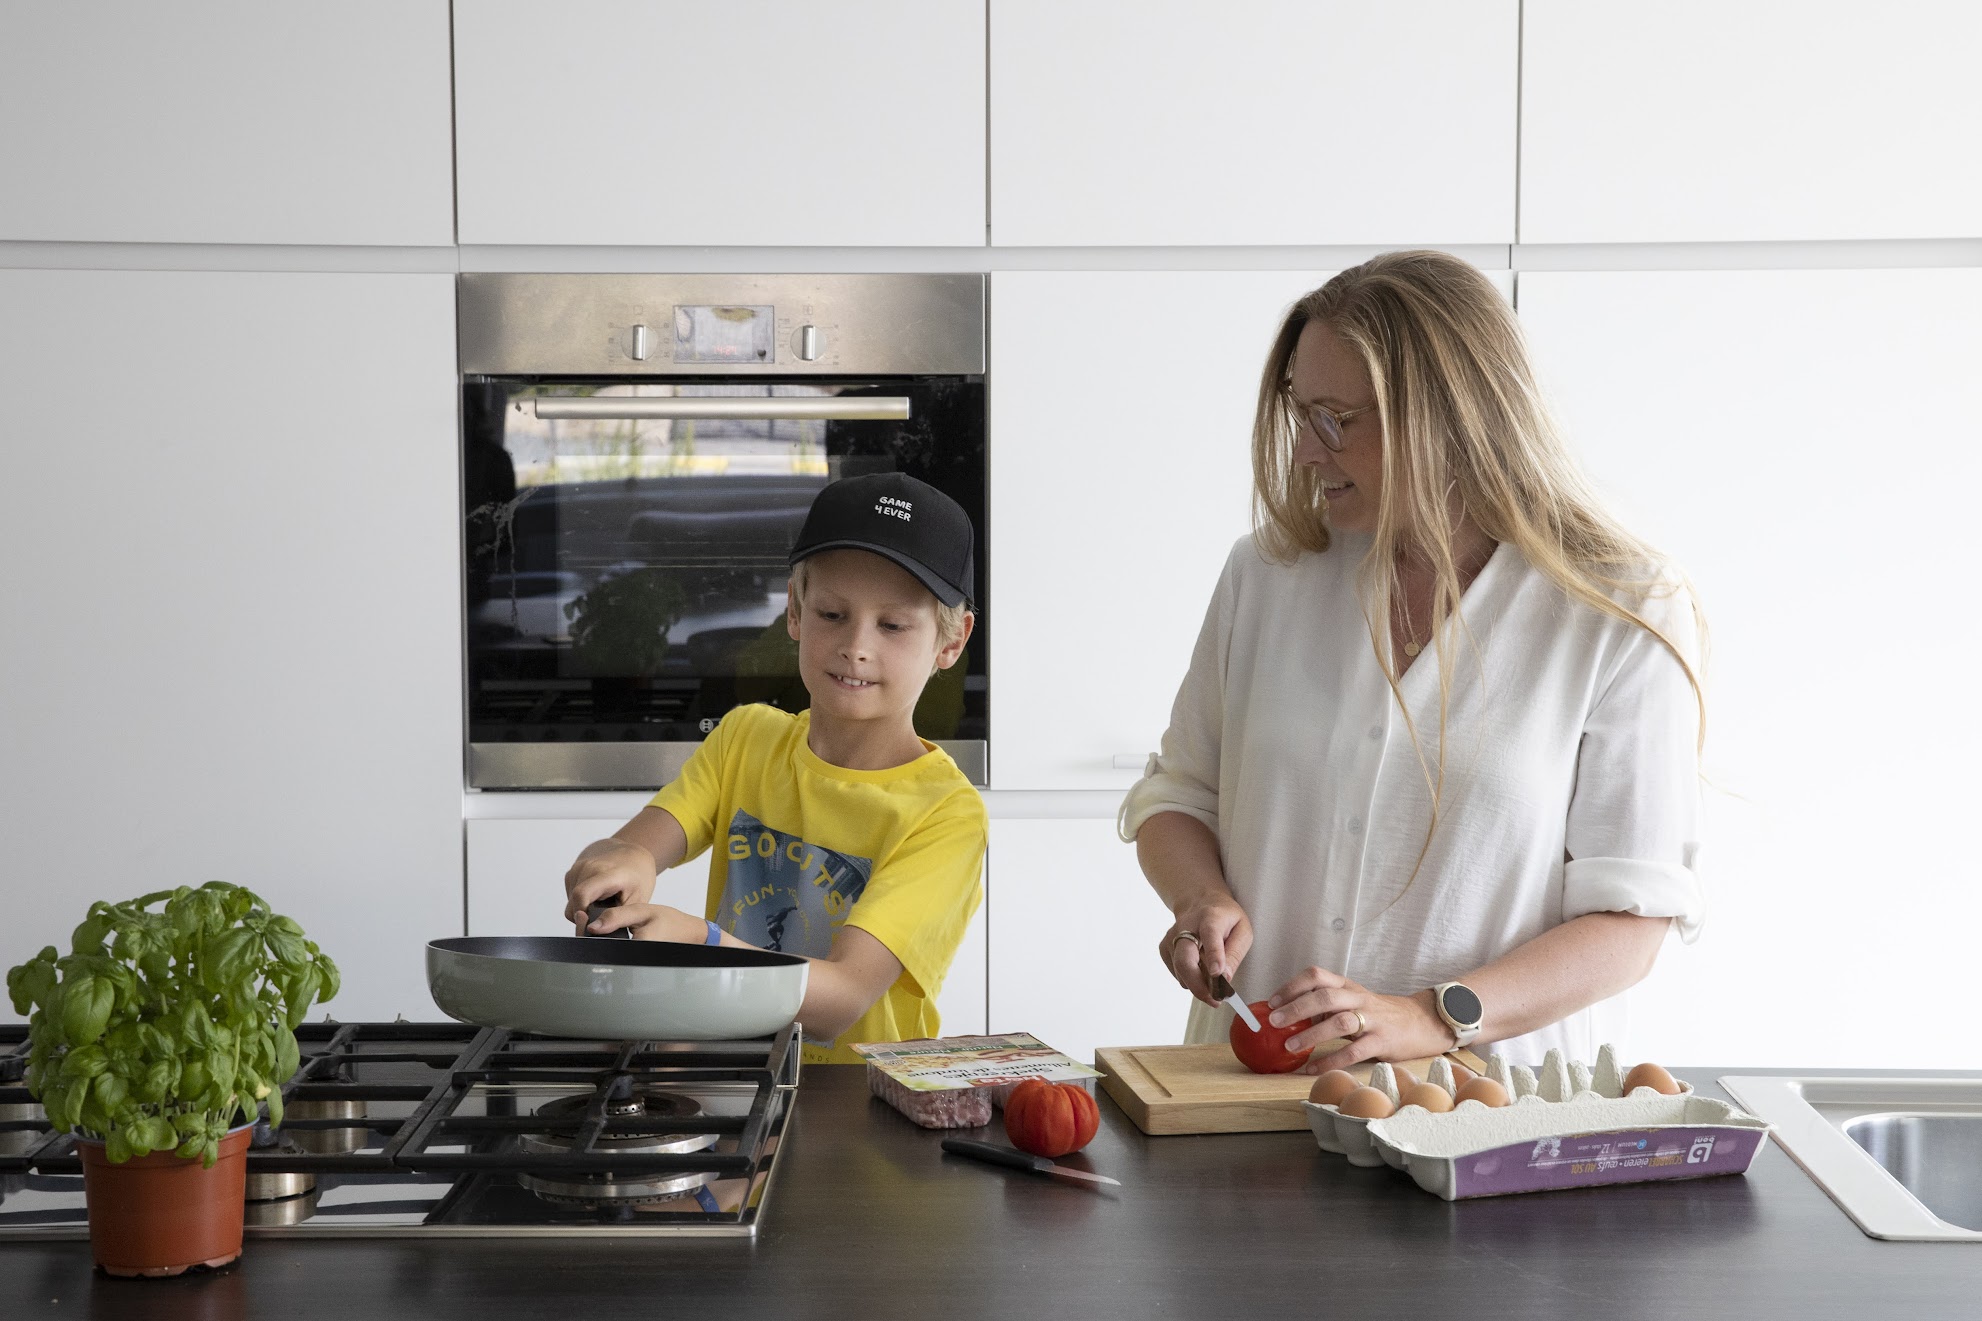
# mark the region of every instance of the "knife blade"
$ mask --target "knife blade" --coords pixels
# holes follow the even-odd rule
[[[990,1163],[1037,1173],[1079,1179],[1102,1185],[1121,1186],[1119,1180],[1060,1165],[1049,1159],[994,1144],[959,1138],[944,1138],[941,1144],[944,1151]]]
[[[1210,993],[1222,1003],[1232,1008],[1236,1015],[1255,1035],[1262,1030],[1259,1021],[1226,977],[1222,975],[1213,975],[1209,982]]]

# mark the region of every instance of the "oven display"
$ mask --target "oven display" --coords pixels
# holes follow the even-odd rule
[[[706,364],[772,363],[775,326],[775,307],[771,306],[705,305],[677,305],[674,309],[675,341],[673,359],[676,363]]]

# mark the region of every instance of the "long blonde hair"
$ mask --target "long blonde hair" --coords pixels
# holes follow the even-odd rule
[[[1382,437],[1383,487],[1373,544],[1358,573],[1372,645],[1413,740],[1432,795],[1432,816],[1418,861],[1421,866],[1438,821],[1446,763],[1446,722],[1457,650],[1453,636],[1463,586],[1454,551],[1454,505],[1494,542],[1507,542],[1571,600],[1647,631],[1679,661],[1694,691],[1704,739],[1705,705],[1700,675],[1681,649],[1638,612],[1651,597],[1690,589],[1682,574],[1609,516],[1571,458],[1536,386],[1520,328],[1508,304],[1478,269],[1436,250],[1386,253],[1339,274],[1295,303],[1278,331],[1261,376],[1253,433],[1254,525],[1261,549],[1278,560],[1328,549],[1331,540],[1319,476],[1291,458],[1299,422],[1290,404],[1287,379],[1298,338],[1309,322],[1323,322],[1362,359],[1372,382]],[[1436,768],[1427,763],[1415,723],[1402,699],[1390,639],[1393,567],[1401,553],[1433,572],[1432,624],[1439,660],[1439,721]],[[1704,650],[1706,625],[1694,601],[1694,624]]]

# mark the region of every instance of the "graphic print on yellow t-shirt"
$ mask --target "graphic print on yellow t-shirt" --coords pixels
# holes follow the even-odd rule
[[[816,958],[829,957],[835,931],[843,924],[866,887],[872,872],[872,861],[808,843],[797,836],[770,827],[739,808],[731,819],[724,846],[728,864],[724,894],[719,902],[720,926],[759,948]]]

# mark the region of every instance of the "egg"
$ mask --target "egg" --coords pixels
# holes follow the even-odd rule
[[[1623,1094],[1627,1096],[1638,1087],[1650,1087],[1664,1095],[1678,1095],[1681,1088],[1668,1071],[1655,1063],[1645,1062],[1634,1066],[1625,1077],[1623,1084]]]
[[[1393,1075],[1400,1095],[1409,1091],[1411,1087],[1419,1084],[1420,1080],[1408,1069],[1402,1065],[1392,1064]]]
[[[1450,1065],[1455,1089],[1480,1076],[1465,1065],[1453,1062]]]
[[[1498,1108],[1510,1105],[1510,1098],[1506,1089],[1493,1079],[1475,1076],[1462,1083],[1456,1094],[1456,1102],[1477,1101],[1489,1107]]]
[[[1453,1097],[1442,1088],[1428,1082],[1421,1082],[1410,1086],[1404,1091],[1403,1104],[1419,1106],[1430,1112],[1441,1113],[1452,1111],[1454,1104]]]
[[[1321,1105],[1339,1105],[1346,1096],[1360,1085],[1352,1074],[1342,1070],[1330,1070],[1320,1075],[1315,1081],[1310,1091],[1309,1101]]]
[[[1340,1114],[1356,1118],[1373,1119],[1389,1117],[1395,1110],[1388,1097],[1374,1088],[1362,1086],[1348,1093],[1339,1104]]]

